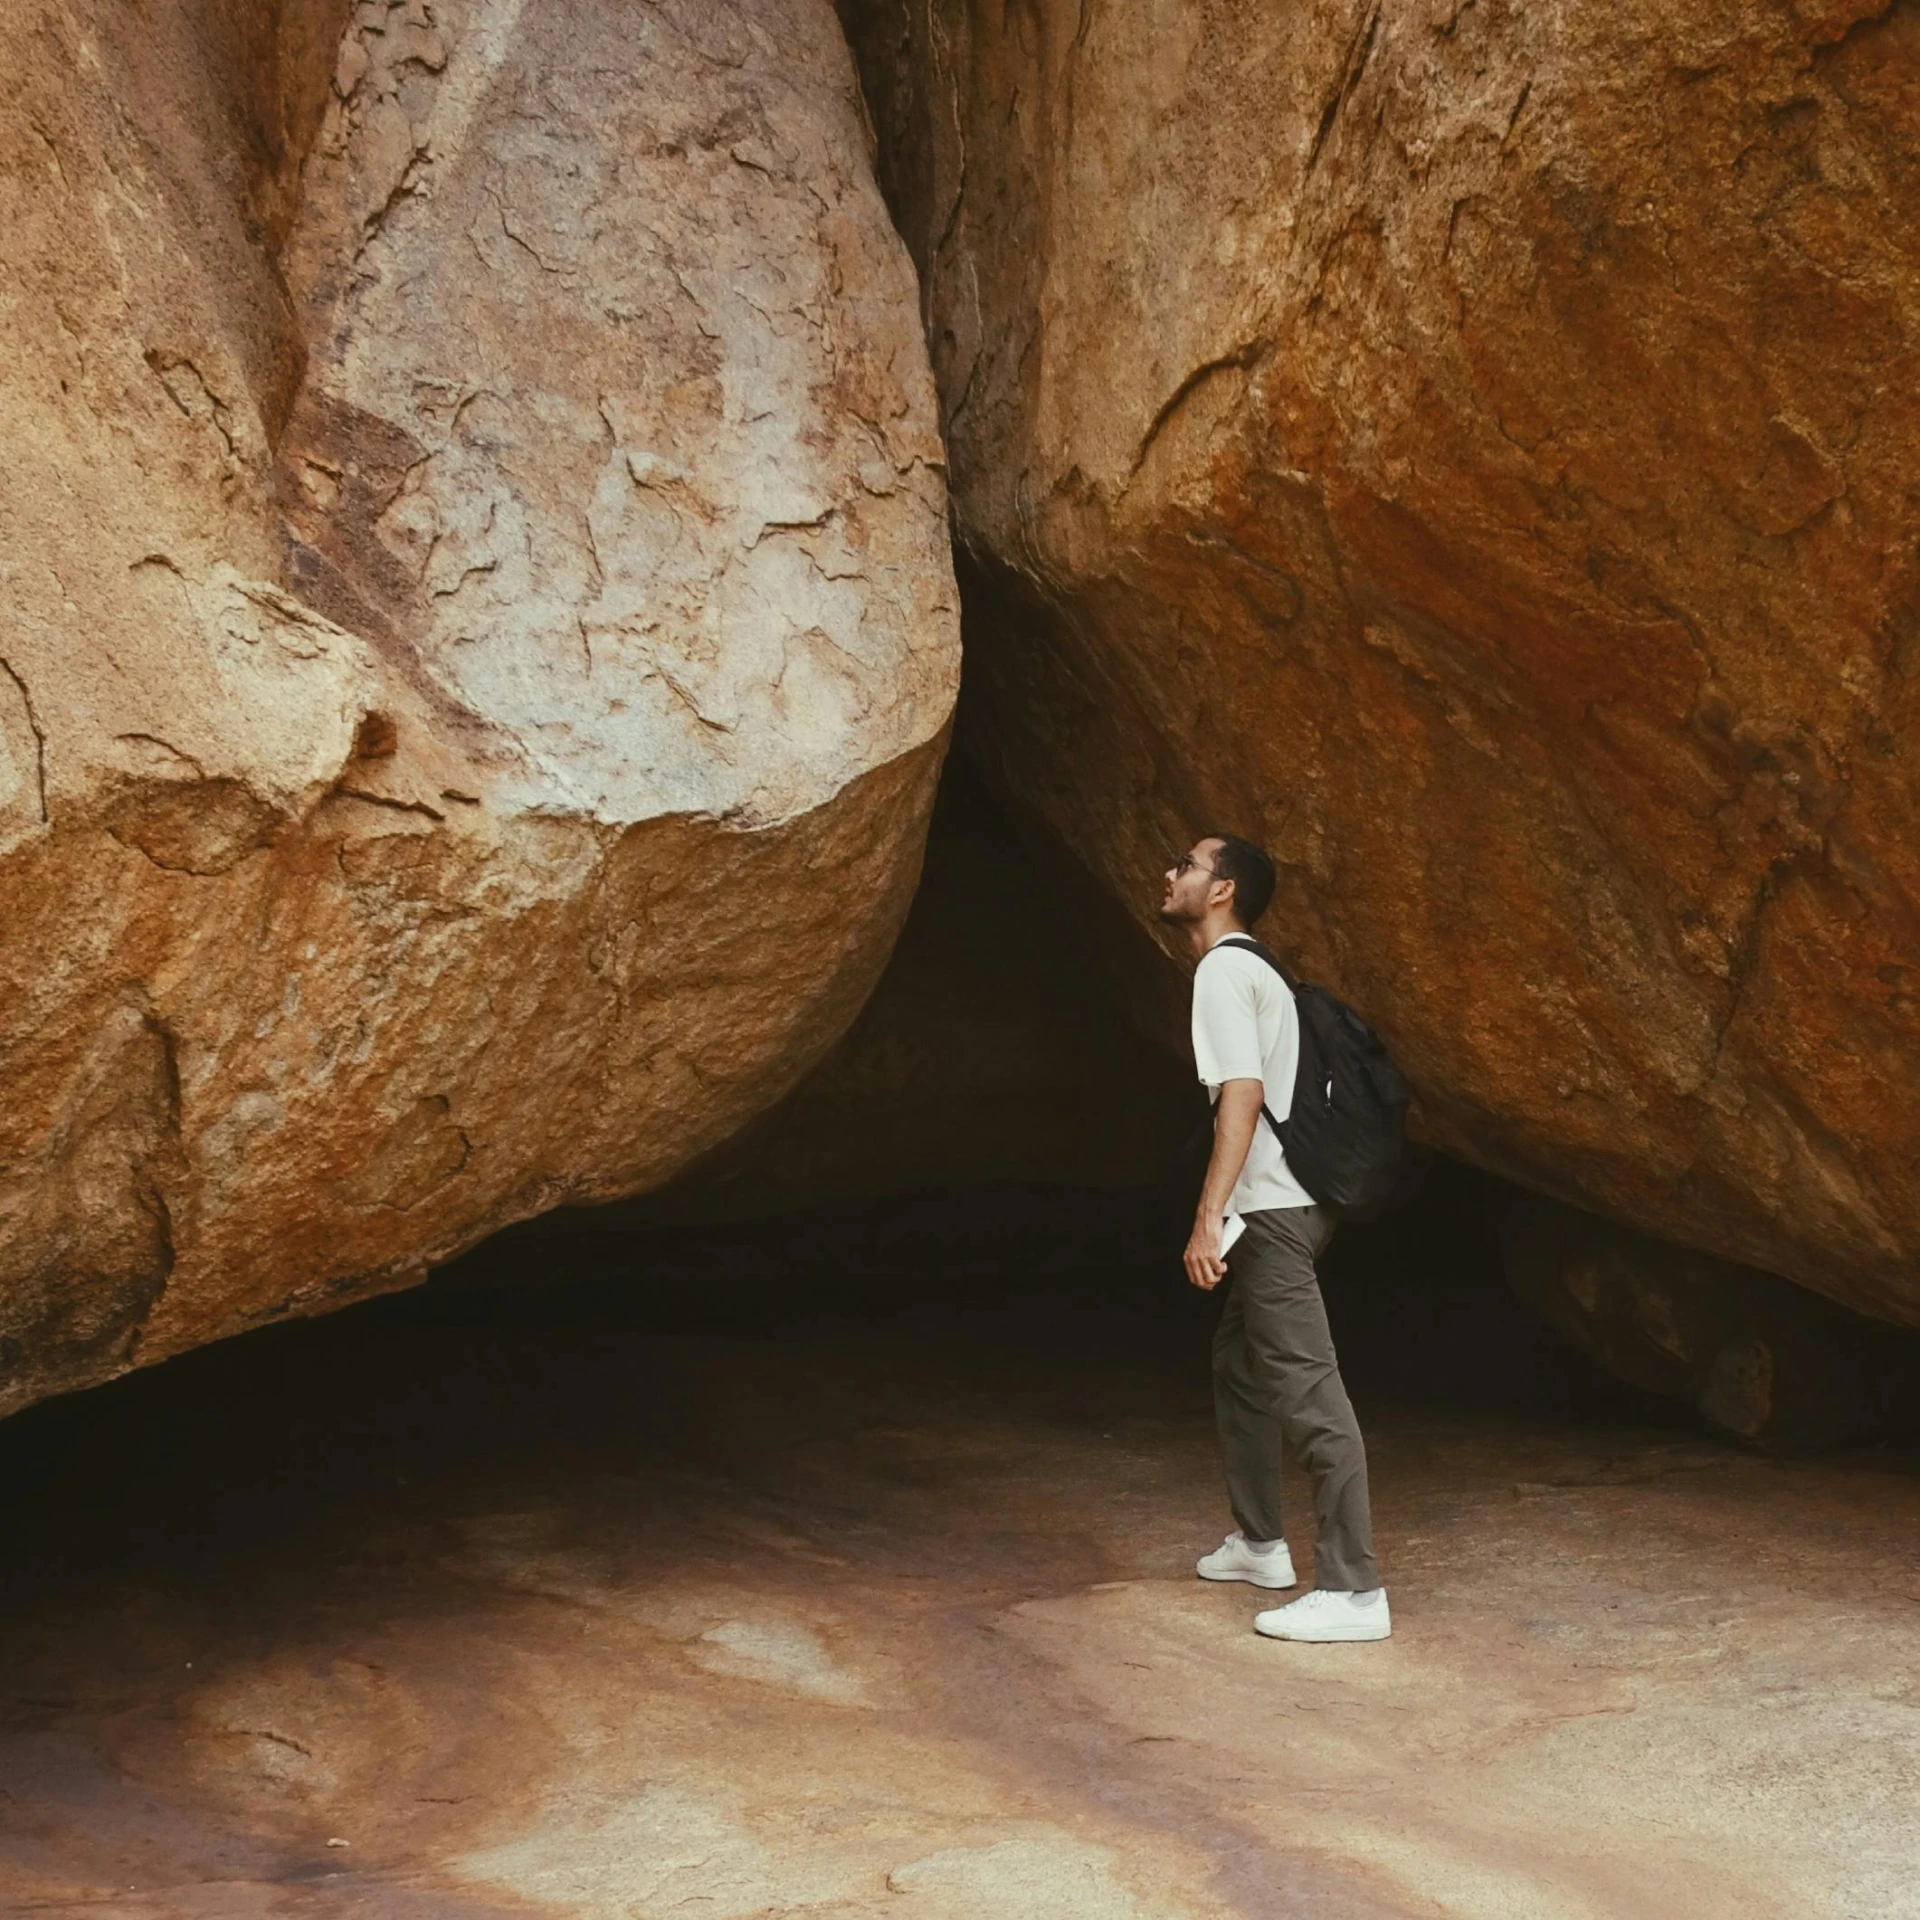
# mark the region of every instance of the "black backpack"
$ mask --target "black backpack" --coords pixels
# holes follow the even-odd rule
[[[1263,1103],[1262,1112],[1280,1142],[1293,1175],[1315,1200],[1343,1219],[1370,1220],[1391,1209],[1406,1193],[1403,1122],[1411,1090],[1377,1035],[1361,1017],[1325,989],[1295,981],[1272,953],[1251,936],[1231,935],[1217,944],[1244,947],[1272,966],[1293,993],[1298,1014],[1300,1046],[1293,1099],[1288,1119],[1280,1122]]]

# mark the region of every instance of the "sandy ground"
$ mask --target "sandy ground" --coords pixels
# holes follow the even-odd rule
[[[349,1326],[298,1377],[255,1369],[255,1404],[215,1419],[205,1370],[85,1429],[75,1414],[0,1439],[14,1491],[0,1702],[0,1911],[123,1920],[289,1916],[740,1920],[790,1914],[914,1920],[1457,1916],[1462,1920],[1913,1920],[1920,1897],[1920,1472],[1897,1456],[1771,1464],[1679,1432],[1558,1426],[1363,1399],[1396,1635],[1384,1646],[1292,1648],[1252,1634],[1253,1590],[1198,1583],[1191,1564],[1224,1528],[1198,1370],[1158,1332],[1067,1313],[1049,1322],[932,1315],[761,1341],[577,1326],[538,1339],[489,1332],[409,1374],[402,1341],[369,1358]],[[169,1409],[198,1435],[185,1454],[150,1454],[141,1432]]]

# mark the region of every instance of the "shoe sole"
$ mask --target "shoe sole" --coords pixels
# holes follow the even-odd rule
[[[1360,1626],[1335,1628],[1310,1633],[1292,1632],[1264,1627],[1255,1621],[1255,1631],[1267,1637],[1299,1644],[1321,1644],[1375,1642],[1389,1639],[1391,1627]]]
[[[1289,1589],[1300,1584],[1296,1573],[1283,1581],[1265,1580],[1247,1572],[1210,1573],[1196,1569],[1199,1578],[1216,1583],[1240,1583],[1251,1584],[1268,1591],[1279,1591]]]

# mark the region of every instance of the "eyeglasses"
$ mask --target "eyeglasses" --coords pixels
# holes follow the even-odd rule
[[[1176,879],[1191,869],[1196,869],[1213,877],[1221,877],[1216,869],[1207,866],[1198,860],[1189,852],[1169,853],[1168,860]]]

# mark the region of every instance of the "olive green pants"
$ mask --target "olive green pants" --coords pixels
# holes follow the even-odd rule
[[[1316,1519],[1315,1585],[1335,1590],[1365,1591],[1382,1584],[1373,1551],[1365,1446],[1339,1370],[1314,1265],[1331,1241],[1335,1224],[1332,1214],[1316,1206],[1248,1212],[1244,1231],[1227,1257],[1228,1294],[1212,1345],[1215,1407],[1233,1519],[1246,1539],[1263,1542],[1283,1538],[1279,1476],[1284,1441],[1311,1478]]]

